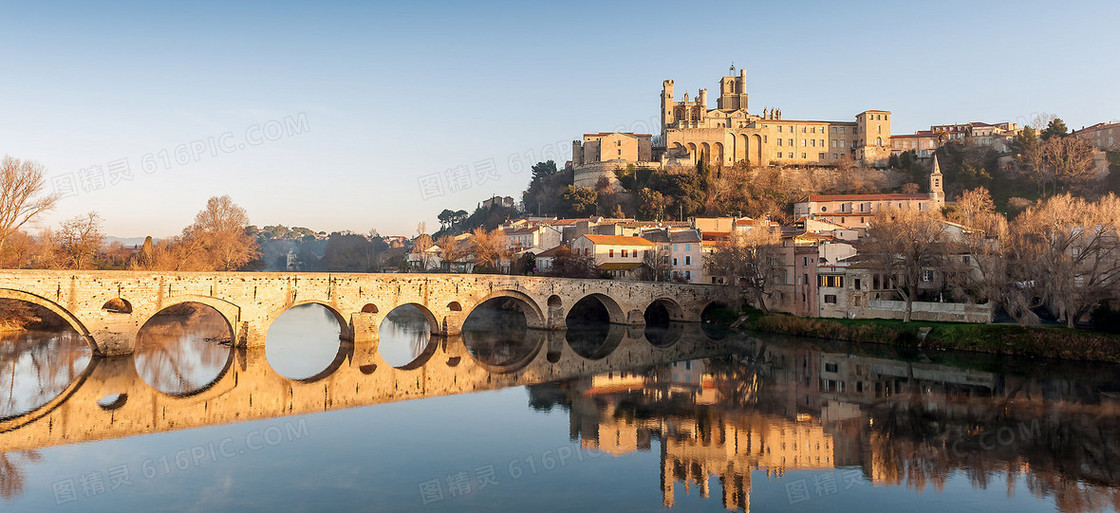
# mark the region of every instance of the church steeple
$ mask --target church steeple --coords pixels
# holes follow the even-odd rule
[[[931,173],[929,187],[930,191],[929,196],[939,207],[945,205],[945,197],[943,189],[943,176],[936,155],[934,155],[933,164],[933,169]]]

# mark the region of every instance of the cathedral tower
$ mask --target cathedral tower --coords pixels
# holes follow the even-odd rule
[[[720,82],[720,95],[717,101],[717,108],[725,110],[746,110],[748,107],[748,96],[746,92],[746,78],[745,69],[740,69],[737,77],[735,74],[735,68],[733,64],[729,71],[729,75],[722,78]]]

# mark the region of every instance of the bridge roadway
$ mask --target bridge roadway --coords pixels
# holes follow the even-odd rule
[[[433,338],[428,351],[415,362],[403,367],[392,367],[380,356],[374,343],[343,343],[333,364],[317,376],[303,380],[291,380],[276,373],[267,363],[263,346],[234,348],[224,370],[212,384],[187,395],[170,395],[152,388],[138,375],[133,356],[93,358],[83,373],[60,395],[32,412],[0,421],[0,447],[12,451],[244,421],[312,413],[375,404],[533,384],[711,356],[722,347],[712,342],[696,324],[673,324],[668,339],[656,346],[647,341],[642,327],[611,326],[600,358],[587,358],[574,351],[561,331],[528,330],[528,350],[522,358],[499,366],[482,363],[469,353],[460,336]]]
[[[407,304],[418,306],[428,319],[435,335],[457,335],[472,309],[493,298],[511,298],[524,304],[530,328],[563,331],[567,314],[579,300],[592,296],[606,308],[612,325],[644,325],[644,313],[654,302],[664,305],[672,321],[697,322],[709,303],[727,301],[727,289],[711,285],[466,274],[308,273],[88,271],[0,270],[0,299],[16,299],[38,304],[58,314],[88,341],[96,354],[108,356],[132,354],[139,331],[146,321],[166,307],[191,301],[211,306],[225,318],[238,345],[248,347],[263,346],[270,324],[285,311],[301,304],[318,303],[328,308],[343,327],[343,339],[358,341],[376,340],[379,323],[393,308]]]

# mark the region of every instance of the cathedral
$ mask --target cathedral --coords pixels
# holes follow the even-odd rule
[[[783,117],[780,109],[765,109],[759,114],[750,114],[745,69],[736,74],[733,65],[729,74],[720,80],[716,109],[708,108],[708,89],[700,89],[693,100],[686,91],[679,101],[674,97],[674,84],[672,80],[663,81],[661,97],[661,141],[666,155],[728,166],[743,161],[756,165],[834,165],[846,156],[857,162],[873,166],[885,165],[890,153],[890,111],[866,110],[856,115],[854,121],[791,120]]]
[[[832,166],[845,159],[868,166],[885,166],[891,153],[891,112],[883,110],[866,110],[856,115],[853,121],[794,120],[783,118],[781,109],[765,109],[753,115],[749,110],[749,97],[746,87],[746,71],[732,66],[728,75],[720,79],[716,108],[709,108],[707,89],[700,89],[693,99],[686,91],[679,100],[675,96],[673,80],[665,80],[662,84],[660,118],[661,132],[659,141],[654,141],[651,134],[617,133],[589,133],[573,143],[573,166],[576,170],[576,185],[592,186],[598,177],[610,175],[614,168],[635,165],[658,168],[695,165],[699,162],[728,167],[742,161],[757,166],[777,165]]]

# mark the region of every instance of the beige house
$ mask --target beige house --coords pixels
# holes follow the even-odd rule
[[[596,266],[615,277],[633,277],[633,271],[642,266],[647,255],[656,248],[657,244],[642,237],[631,236],[593,235],[581,235],[572,245],[573,253],[587,257],[593,257]]]
[[[810,195],[804,200],[794,205],[794,217],[822,221],[846,228],[868,228],[873,222],[874,217],[884,210],[891,208],[933,211],[941,208],[946,204],[943,189],[943,176],[935,155],[929,185],[931,193],[925,194],[851,194],[829,195]]]
[[[1072,135],[1077,138],[1088,142],[1101,150],[1110,151],[1116,151],[1120,150],[1120,123],[1116,122],[1109,123],[1100,123],[1074,131]]]

